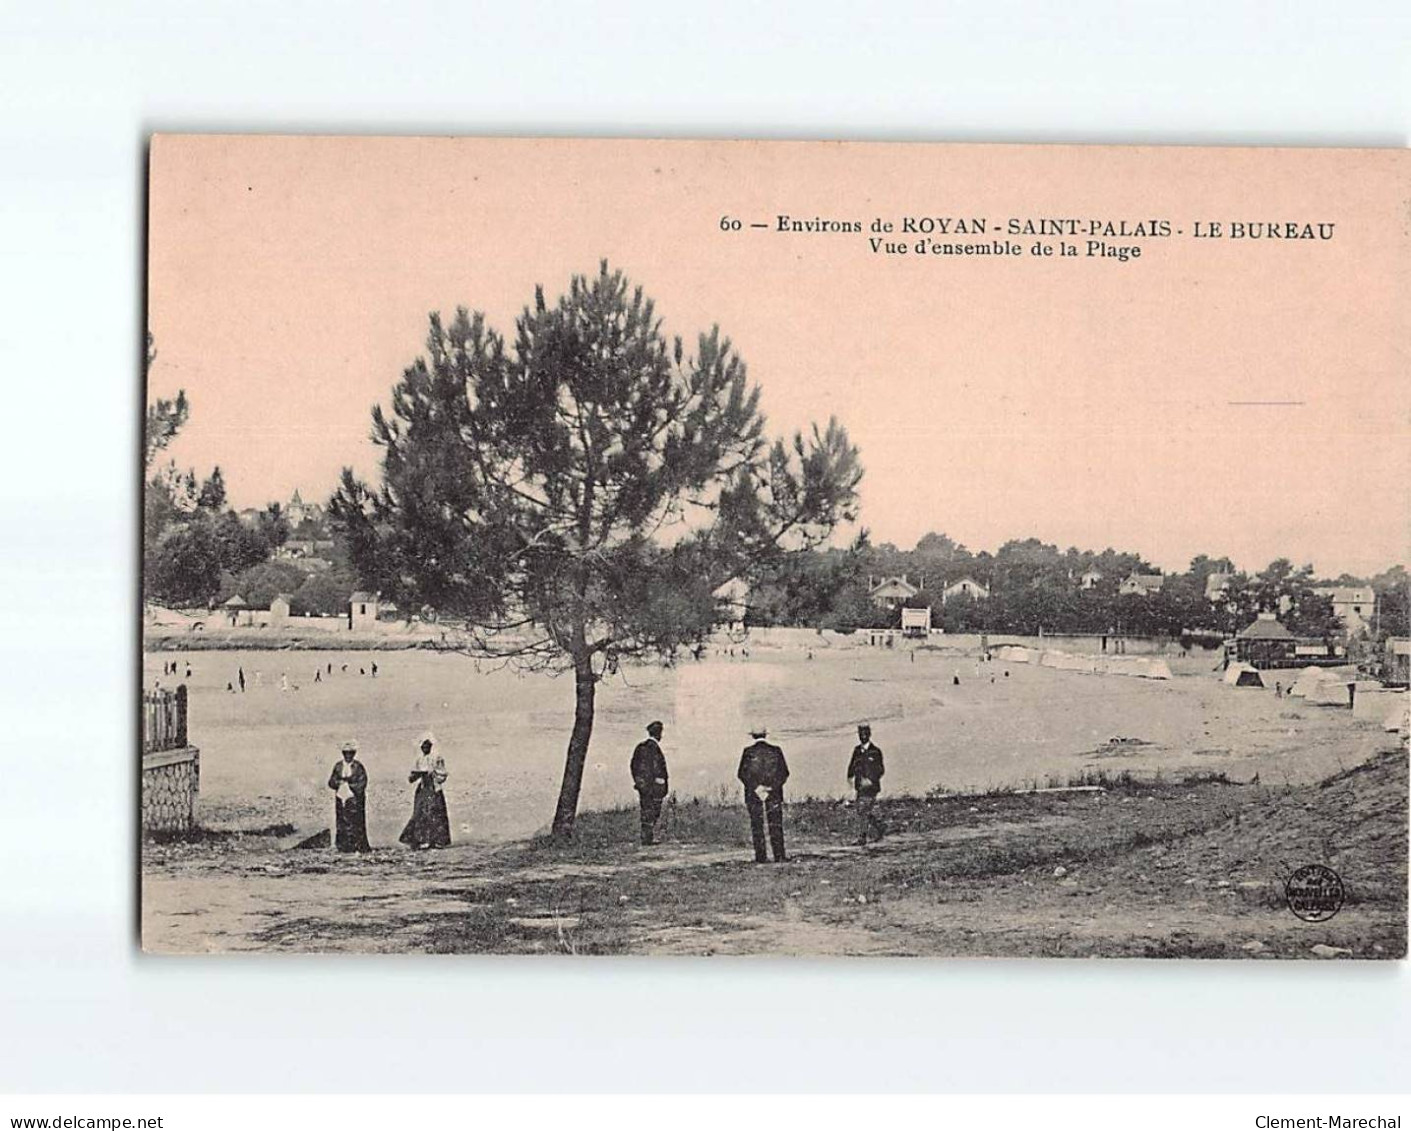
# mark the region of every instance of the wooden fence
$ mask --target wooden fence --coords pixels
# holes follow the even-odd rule
[[[142,692],[143,754],[182,749],[188,746],[187,721],[187,687],[183,684],[173,689],[162,689]]]

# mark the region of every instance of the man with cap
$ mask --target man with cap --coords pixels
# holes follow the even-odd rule
[[[847,779],[856,790],[856,807],[859,829],[858,845],[866,845],[869,828],[874,832],[874,841],[882,839],[885,829],[873,811],[880,789],[880,781],[885,771],[882,752],[871,740],[871,728],[867,723],[858,725],[857,732],[859,741],[852,754],[847,770]]]
[[[783,787],[790,774],[782,750],[767,741],[767,729],[760,723],[750,729],[750,736],[756,740],[743,751],[737,774],[744,788],[744,799],[750,820],[756,863],[767,863],[765,828],[767,820],[769,845],[776,863],[785,860],[783,820]]]
[[[353,741],[346,741],[342,747],[342,758],[333,768],[327,786],[335,792],[335,820],[334,841],[339,852],[370,852],[366,826],[365,795],[368,781],[366,770],[356,758],[357,747]]]
[[[635,791],[639,792],[641,844],[647,846],[654,844],[655,829],[661,814],[662,803],[668,791],[668,774],[666,761],[660,743],[664,725],[658,720],[647,725],[648,738],[636,745],[631,758],[630,769]]]

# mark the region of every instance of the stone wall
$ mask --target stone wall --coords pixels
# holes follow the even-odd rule
[[[144,833],[182,834],[192,830],[196,823],[196,803],[199,791],[199,749],[189,747],[144,755],[142,781],[142,820]]]

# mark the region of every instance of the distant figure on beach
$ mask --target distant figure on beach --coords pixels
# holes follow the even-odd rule
[[[332,666],[331,662],[327,662],[326,671],[331,677],[332,671]]]
[[[316,668],[315,675],[314,683],[322,683],[322,673],[321,669]]]
[[[1009,678],[1010,674],[1009,670],[1005,669],[1003,674],[1005,678]]]
[[[960,686],[960,678],[958,670],[953,673],[953,686]]]
[[[232,682],[228,681],[227,686],[227,691],[230,693],[234,693],[235,690]]]
[[[847,779],[856,791],[856,809],[858,824],[858,845],[865,847],[869,830],[873,832],[874,842],[882,839],[886,829],[873,811],[881,788],[880,782],[885,771],[882,751],[872,742],[870,725],[863,723],[857,727],[858,742],[853,751],[847,769]]]
[[[346,673],[348,669],[348,665],[345,661],[341,666],[341,672]]]
[[[279,681],[279,689],[281,692],[285,692],[289,690],[289,682],[287,672],[282,672]]]
[[[1283,691],[1281,682],[1276,681],[1275,685],[1276,699],[1283,699]]]
[[[419,753],[408,776],[408,781],[416,784],[412,816],[399,837],[400,842],[417,850],[450,846],[451,841],[448,812],[443,787],[448,775],[443,757],[435,751],[435,737],[428,731],[421,741]]]
[[[757,723],[749,732],[755,741],[743,751],[737,774],[744,788],[744,798],[750,821],[756,863],[767,863],[765,828],[767,822],[769,843],[775,863],[786,860],[783,821],[783,787],[790,775],[782,748],[767,742],[767,727]]]
[[[652,721],[646,728],[648,737],[635,747],[631,757],[630,770],[635,790],[639,793],[641,845],[648,846],[655,844],[655,830],[661,814],[662,803],[668,792],[668,768],[661,745],[663,725],[660,721]]]
[[[375,678],[378,674],[378,666],[375,661],[371,663],[371,675]]]
[[[334,843],[339,852],[370,852],[366,826],[366,802],[367,774],[365,768],[356,758],[357,747],[353,741],[343,743],[341,760],[334,766],[329,778],[328,787],[335,792]]]
[[[242,666],[238,666],[238,683],[240,692],[244,693],[246,689],[246,681]]]
[[[192,676],[192,667],[188,664],[185,670],[185,678],[189,680]]]

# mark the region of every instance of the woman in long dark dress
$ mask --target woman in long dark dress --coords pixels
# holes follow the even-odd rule
[[[413,848],[422,849],[450,846],[451,841],[448,813],[443,788],[448,776],[443,757],[434,753],[435,739],[428,733],[422,740],[420,751],[407,780],[416,783],[412,816],[399,838],[401,842]]]
[[[366,803],[367,775],[365,768],[356,758],[356,744],[347,741],[342,748],[342,758],[333,768],[328,783],[329,788],[335,791],[335,846],[339,852],[370,852],[366,826]]]

